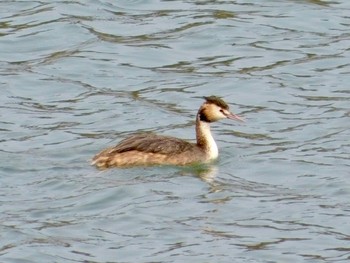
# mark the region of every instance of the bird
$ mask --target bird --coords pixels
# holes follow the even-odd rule
[[[138,133],[130,136],[122,140],[115,146],[104,149],[92,158],[91,164],[100,169],[116,167],[150,166],[161,165],[170,165],[181,166],[211,162],[218,158],[218,147],[211,133],[210,124],[222,119],[229,119],[244,122],[243,118],[229,111],[229,106],[221,97],[213,96],[204,97],[205,101],[200,107],[196,116],[196,142],[194,143],[175,137],[160,135],[153,133]]]

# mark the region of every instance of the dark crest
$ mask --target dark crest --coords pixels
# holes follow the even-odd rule
[[[204,97],[204,98],[208,103],[212,103],[224,109],[228,110],[229,108],[229,106],[220,98],[216,96],[210,96],[208,97]]]

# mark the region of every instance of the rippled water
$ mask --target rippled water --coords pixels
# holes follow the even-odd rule
[[[350,142],[350,2],[313,0],[267,1],[164,1],[49,1],[0,1],[0,134],[0,169],[0,262],[323,262],[348,262],[350,258]],[[194,140],[194,116],[205,95],[220,95],[230,104],[233,111],[244,116],[247,123],[240,124],[223,121],[212,126],[221,151],[218,163],[207,167],[187,168],[162,167],[108,170],[101,172],[89,166],[88,160],[102,148],[112,145],[133,131],[152,131]]]

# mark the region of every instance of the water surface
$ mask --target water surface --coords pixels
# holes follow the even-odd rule
[[[107,1],[1,1],[0,6],[0,133],[0,196],[0,262],[255,262],[260,263],[283,262],[345,262],[349,261],[350,129],[350,48],[350,5],[348,1],[154,1]],[[102,172],[89,165],[89,161],[95,153],[136,131],[150,131],[194,140],[194,117],[203,97],[212,94],[223,97],[231,106],[231,110],[245,117],[246,123],[242,124],[225,121],[212,125],[220,150],[218,163],[204,167],[187,168],[163,167],[106,170]]]

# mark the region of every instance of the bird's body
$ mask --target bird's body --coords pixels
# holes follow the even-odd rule
[[[230,119],[243,120],[239,117],[229,112],[228,106],[224,101],[215,96],[205,97],[206,102],[202,104],[197,114],[196,121],[196,134],[197,142],[193,143],[174,137],[158,135],[151,133],[145,133],[133,135],[123,140],[115,146],[104,150],[97,154],[92,160],[92,164],[99,168],[139,166],[158,165],[185,165],[189,164],[210,162],[218,157],[218,149],[214,139],[211,134],[210,127],[210,123],[221,119],[228,118]]]

